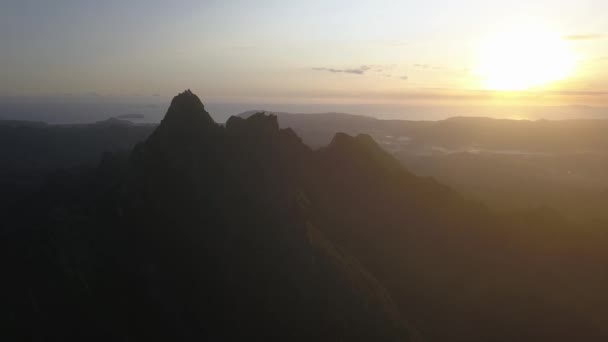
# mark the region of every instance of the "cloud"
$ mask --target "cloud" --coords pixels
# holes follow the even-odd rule
[[[417,63],[416,64],[412,64],[412,67],[416,69],[427,70],[437,71],[442,70],[447,70],[448,68],[441,66],[431,64]]]
[[[604,91],[582,91],[566,90],[563,90],[559,91],[547,91],[546,93],[548,94],[566,96],[599,96],[603,97],[608,95],[608,92]]]
[[[596,34],[598,33],[594,34],[581,34],[569,35],[563,36],[563,39],[568,40],[574,41],[589,40],[594,40],[606,38],[606,35],[602,34]]]
[[[366,73],[368,71],[372,69],[370,66],[364,65],[358,68],[352,68],[340,69],[330,68],[316,67],[312,68],[313,70],[318,71],[325,71],[333,73],[347,73],[351,74],[362,75]]]
[[[398,67],[396,64],[388,64],[384,65],[380,64],[376,65],[371,64],[367,64],[359,67],[353,68],[340,68],[318,67],[313,67],[312,70],[317,71],[321,71],[333,73],[341,73],[357,75],[370,76],[389,78],[393,78],[392,70]]]
[[[419,63],[411,65],[415,68],[422,69],[428,69],[437,70],[444,69],[443,67],[435,65],[427,64],[422,64]]]
[[[406,75],[402,76],[399,78],[402,80],[407,80],[410,78]]]
[[[426,64],[420,64],[416,63],[418,64],[413,64],[413,67],[423,69],[427,69],[431,67],[430,65]]]

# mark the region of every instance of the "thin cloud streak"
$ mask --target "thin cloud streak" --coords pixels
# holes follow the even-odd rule
[[[563,39],[572,41],[593,40],[602,39],[606,38],[606,35],[602,34],[577,34],[573,35],[569,35],[563,36]]]
[[[416,63],[418,64],[413,64],[413,67],[423,69],[427,69],[431,67],[430,65],[426,64],[422,64]]]
[[[358,68],[340,69],[330,68],[318,67],[312,68],[313,70],[318,71],[325,71],[333,73],[346,73],[351,74],[362,75],[371,69],[371,67],[369,66],[365,66],[365,65]]]

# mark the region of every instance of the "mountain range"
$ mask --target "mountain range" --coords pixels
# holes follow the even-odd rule
[[[472,200],[434,179],[415,175],[368,134],[335,133],[326,146],[311,149],[292,128],[282,128],[281,115],[254,113],[230,118],[224,125],[215,123],[196,94],[188,91],[175,96],[162,122],[127,152],[105,153],[98,166],[64,168],[9,205],[0,235],[6,300],[1,313],[7,339],[54,340],[183,340],[400,341],[604,341],[607,337],[608,304],[606,263],[608,239],[603,222],[572,223],[550,209],[533,209],[504,213]],[[377,120],[334,114],[326,120],[351,119],[367,123]],[[112,121],[94,129],[136,128]]]

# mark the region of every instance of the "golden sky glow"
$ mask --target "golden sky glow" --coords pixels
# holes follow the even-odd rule
[[[75,94],[125,95],[134,94],[170,96],[188,87],[212,101],[233,102],[347,103],[398,102],[434,103],[445,102],[514,102],[608,106],[608,0],[426,0],[302,0],[286,1],[264,0],[180,1],[177,5],[169,1],[89,1],[67,0],[58,4],[47,1],[24,0],[11,2],[0,11],[0,96]],[[525,93],[499,95],[508,92]]]
[[[564,80],[574,73],[576,65],[576,57],[559,34],[532,27],[517,27],[512,30],[491,35],[480,44],[479,61],[475,71],[482,78],[482,85],[483,89],[503,91],[525,90],[533,88],[540,88],[556,81]]]

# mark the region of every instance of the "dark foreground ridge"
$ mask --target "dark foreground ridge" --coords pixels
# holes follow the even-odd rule
[[[290,128],[280,129],[276,117],[262,113],[230,118],[224,127],[214,123],[197,96],[188,90],[174,98],[164,120],[149,137],[128,154],[106,154],[98,167],[84,170],[66,170],[53,176],[42,189],[9,213],[0,243],[4,270],[3,293],[7,295],[0,319],[9,327],[0,331],[9,340],[186,340],[357,341],[604,341],[608,332],[603,320],[608,314],[608,295],[596,289],[608,287],[605,273],[607,236],[601,229],[573,226],[549,210],[509,214],[493,213],[480,204],[463,200],[457,193],[431,179],[413,176],[367,135],[336,134],[328,146],[312,151]]]
[[[255,115],[246,120],[233,117],[225,128],[215,124],[196,95],[187,90],[174,98],[162,123],[147,140],[136,147],[127,160],[109,155],[96,170],[77,181],[57,180],[23,208],[24,212],[36,210],[36,217],[22,223],[17,217],[11,231],[3,234],[2,259],[10,262],[4,293],[11,293],[9,304],[2,309],[4,321],[13,329],[2,331],[13,336],[45,340],[85,339],[90,340],[236,340],[317,341],[359,340],[364,341],[409,341],[408,333],[398,309],[383,286],[352,257],[339,251],[304,215],[306,199],[298,184],[298,169],[306,164],[310,151],[291,130],[279,130],[275,116]]]

